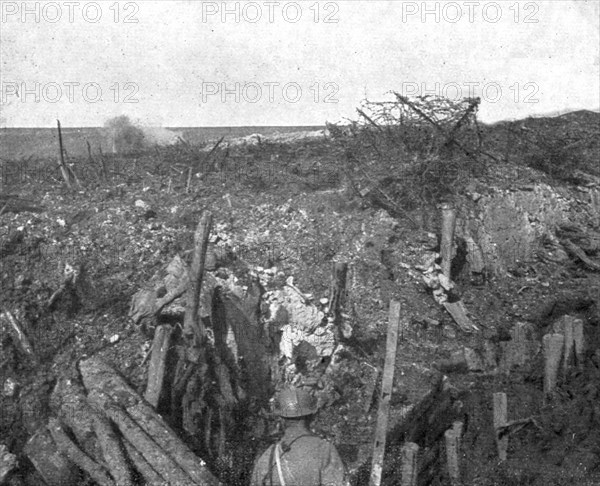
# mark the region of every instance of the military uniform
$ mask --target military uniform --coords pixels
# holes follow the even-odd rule
[[[347,484],[345,476],[345,467],[335,447],[330,443],[313,434],[301,424],[294,427],[288,427],[282,440],[278,443],[269,447],[259,458],[254,468],[251,482],[251,486],[303,486],[343,486]],[[275,447],[280,447],[280,464],[284,483],[280,481],[275,453]]]
[[[287,426],[283,437],[278,443],[271,446],[259,457],[255,464],[251,481],[251,486],[347,486],[346,469],[334,445],[312,433],[304,420],[291,423]],[[280,393],[279,400],[280,408],[278,415],[289,418],[306,416],[316,412],[316,405],[311,403],[312,398],[305,391],[290,390]]]

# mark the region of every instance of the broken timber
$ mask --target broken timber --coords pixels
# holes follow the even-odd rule
[[[212,214],[209,212],[204,212],[194,235],[194,240],[195,244],[192,263],[190,271],[190,279],[187,291],[183,333],[186,338],[191,339],[196,344],[201,345],[205,338],[205,331],[203,323],[198,317],[199,307],[199,300],[208,244],[212,223]]]
[[[163,388],[166,367],[166,363],[168,352],[170,345],[173,328],[168,325],[162,325],[156,328],[152,346],[151,357],[148,372],[148,380],[146,390],[144,397],[156,410]]]
[[[105,414],[115,423],[126,441],[141,454],[133,459],[145,467],[146,463],[169,484],[178,484],[216,486],[220,483],[208,469],[203,460],[197,457],[147,402],[136,393],[115,370],[97,358],[90,358],[80,363],[80,370],[83,381],[88,393],[88,401]],[[147,474],[151,474],[147,467]],[[142,456],[145,462],[141,461]]]
[[[471,320],[467,315],[465,306],[461,299],[459,301],[451,303],[447,302],[443,304],[446,309],[450,314],[456,323],[462,331],[467,333],[471,333],[475,331],[479,331],[479,329]]]
[[[378,415],[373,454],[371,475],[369,485],[372,486],[379,486],[381,481],[384,455],[385,451],[387,426],[390,402],[392,391],[396,357],[398,333],[400,318],[400,302],[393,300],[390,303],[386,353]]]

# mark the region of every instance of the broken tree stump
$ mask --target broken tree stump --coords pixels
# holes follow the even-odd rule
[[[115,370],[98,358],[93,357],[79,363],[80,370],[84,384],[88,392],[88,398],[103,410],[107,409],[107,414],[117,425],[126,439],[130,441],[159,474],[174,475],[169,472],[172,462],[188,476],[188,480],[207,486],[217,486],[218,481],[207,468],[205,462],[194,454],[188,447],[146,401],[135,392]]]
[[[558,368],[559,370],[564,344],[564,336],[561,334],[555,333],[557,334],[546,334],[543,338],[543,346],[545,366],[544,385],[544,392],[545,396],[551,393],[555,388],[557,380]]]
[[[194,247],[192,263],[190,271],[190,279],[187,291],[183,333],[186,338],[191,339],[195,345],[201,345],[205,339],[205,332],[204,325],[198,316],[199,308],[200,293],[209,239],[212,223],[212,214],[208,211],[204,212],[194,235]]]
[[[97,483],[101,486],[116,486],[116,484],[111,478],[106,468],[97,463],[81,450],[69,437],[58,420],[54,418],[51,418],[48,425],[51,435],[58,447],[71,461],[79,466],[83,470]]]
[[[152,346],[151,356],[148,371],[148,377],[146,391],[144,397],[156,410],[163,390],[168,352],[170,346],[173,329],[170,325],[161,325],[156,328]]]
[[[507,457],[508,443],[508,436],[500,436],[500,429],[506,426],[507,422],[507,397],[504,392],[493,393],[493,423],[495,435],[498,454],[500,461],[506,461]]]
[[[453,245],[456,222],[456,210],[450,203],[445,203],[441,205],[442,213],[442,231],[440,249],[441,258],[442,258],[441,266],[443,274],[449,279],[451,279],[451,266],[454,255],[454,243]]]
[[[463,427],[463,423],[459,421],[455,421],[452,428],[448,429],[445,433],[445,443],[448,472],[452,486],[458,486],[460,483],[460,467],[459,458],[460,444]]]
[[[388,329],[386,348],[386,353],[379,406],[378,413],[371,473],[369,486],[379,486],[381,482],[384,454],[385,452],[387,427],[390,402],[392,392],[396,358],[398,331],[400,319],[400,313],[401,307],[398,301],[392,300],[390,303]]]
[[[401,448],[401,486],[416,486],[418,473],[417,463],[417,456],[419,447],[416,443],[408,442]]]

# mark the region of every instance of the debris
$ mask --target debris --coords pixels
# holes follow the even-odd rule
[[[561,241],[562,245],[564,246],[568,253],[577,258],[582,262],[590,269],[596,271],[600,271],[600,264],[594,261],[588,257],[582,249],[567,239]]]
[[[462,331],[467,333],[471,333],[475,331],[479,331],[479,329],[469,318],[466,313],[466,309],[463,302],[461,300],[451,303],[445,302],[443,305],[453,318],[454,320]]]
[[[18,464],[16,456],[8,451],[8,448],[4,444],[0,444],[0,484],[4,484],[4,482],[7,478],[10,473],[17,468]]]
[[[9,377],[5,381],[3,385],[2,394],[5,397],[9,397],[7,398],[13,397],[16,395],[18,388],[18,382],[13,379]]]

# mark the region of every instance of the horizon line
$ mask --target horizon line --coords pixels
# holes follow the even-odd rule
[[[199,126],[194,125],[178,126],[149,125],[145,126],[135,125],[142,128],[187,129],[223,129],[246,128],[308,128],[325,127],[329,122],[322,124],[283,125],[221,125]],[[590,109],[586,108],[559,110],[549,112],[542,114],[533,114],[520,118],[510,118],[502,119],[490,122],[478,121],[481,123],[491,126],[501,123],[512,122],[534,118],[554,118],[572,113],[583,112],[587,112],[600,114],[600,107]],[[57,127],[55,126],[0,126],[0,129],[52,129]],[[73,128],[77,129],[86,128],[92,128],[96,129],[107,127],[97,125],[75,126],[64,125],[61,121],[61,128]]]

